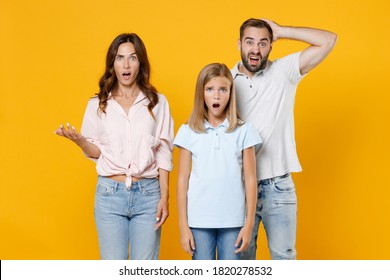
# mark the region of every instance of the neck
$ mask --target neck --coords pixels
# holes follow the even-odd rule
[[[139,89],[138,85],[134,84],[135,85],[127,86],[129,87],[119,86],[119,87],[115,93],[114,95],[126,98],[133,98],[138,96],[140,92],[140,87]]]
[[[219,126],[222,122],[223,123],[226,117],[226,114],[223,114],[219,116],[215,116],[208,114],[208,121],[212,127],[213,126],[215,128]]]
[[[240,63],[238,68],[239,72],[240,72],[251,78],[253,77],[254,73],[247,70],[243,64],[241,63]]]
[[[263,70],[266,68],[268,61],[268,60],[264,62],[263,62],[260,69],[258,71],[254,72],[249,71],[244,65],[241,61],[241,63],[239,63],[238,68],[239,72],[240,72],[251,78],[253,77],[256,72]]]

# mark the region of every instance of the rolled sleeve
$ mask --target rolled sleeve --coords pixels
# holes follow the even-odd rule
[[[101,142],[100,142],[98,134],[98,127],[97,118],[98,100],[97,98],[93,98],[89,100],[84,116],[81,129],[81,134],[85,137],[87,141],[95,145],[101,150],[102,150]],[[97,162],[97,159],[95,158],[90,157],[86,154],[84,153],[85,156],[93,161]]]
[[[161,105],[162,109],[157,117],[157,121],[158,123],[156,131],[156,137],[158,137],[161,143],[157,146],[156,153],[156,162],[158,167],[165,170],[170,171],[173,169],[172,158],[173,147],[174,127],[174,122],[171,115],[169,106],[165,96],[159,94],[159,102]]]

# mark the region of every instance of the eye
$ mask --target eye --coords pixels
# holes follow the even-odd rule
[[[253,42],[251,41],[246,41],[246,44],[249,45],[253,45]]]
[[[227,91],[227,89],[225,88],[221,88],[220,91],[222,93],[226,93]]]
[[[135,56],[131,56],[130,59],[132,61],[136,61],[137,59],[137,57]]]
[[[206,87],[205,90],[205,92],[212,92],[213,90],[213,88],[211,87]]]
[[[116,56],[116,60],[120,60],[124,57],[121,56]]]
[[[260,47],[266,47],[267,45],[267,43],[263,42],[261,44],[260,42]]]

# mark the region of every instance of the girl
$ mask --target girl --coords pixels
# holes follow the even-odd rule
[[[101,259],[128,259],[128,249],[130,244],[130,259],[158,259],[161,227],[168,215],[168,173],[172,170],[173,130],[173,122],[167,101],[149,82],[149,74],[150,68],[145,46],[140,38],[135,33],[130,34],[122,34],[115,38],[108,50],[106,58],[106,70],[100,80],[100,91],[97,96],[89,100],[82,125],[81,134],[71,125],[63,126],[56,130],[56,134],[68,138],[79,146],[87,157],[95,161],[98,174],[98,179],[95,200],[95,218],[98,234]]]
[[[232,76],[230,70],[223,64],[214,63],[204,67],[198,76],[195,93],[194,107],[188,123],[180,127],[173,144],[180,148],[178,186],[177,190],[179,223],[182,248],[196,260],[210,260],[214,259],[227,260],[240,259],[240,253],[248,247],[253,226],[257,198],[255,164],[255,146],[262,142],[261,138],[253,127],[241,121],[236,108],[236,99]]]

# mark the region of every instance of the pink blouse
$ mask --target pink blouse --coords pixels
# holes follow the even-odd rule
[[[151,116],[147,108],[150,100],[141,92],[130,109],[127,115],[119,103],[117,103],[113,98],[109,98],[106,109],[106,113],[98,112],[99,99],[96,97],[90,99],[87,106],[82,125],[81,133],[89,142],[94,144],[99,147],[101,154],[98,159],[90,158],[96,162],[97,173],[102,176],[108,176],[122,174],[126,175],[126,186],[130,188],[132,180],[132,176],[138,177],[151,178],[157,177],[159,168],[169,171],[173,169],[172,160],[174,125],[166,97],[162,94],[158,94],[159,102],[153,109],[155,120]]]

